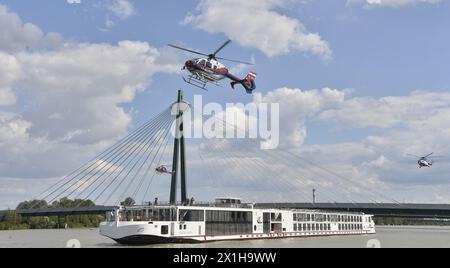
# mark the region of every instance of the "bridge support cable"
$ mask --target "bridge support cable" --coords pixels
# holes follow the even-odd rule
[[[148,183],[145,191],[141,200],[141,204],[142,203],[149,197],[149,194],[150,188],[152,184],[157,173],[156,171],[153,171],[153,174]],[[162,165],[162,161],[167,151],[170,139],[167,139],[166,143],[157,163],[157,167],[158,166]],[[146,172],[142,178],[142,182],[144,178],[145,179],[150,172],[151,168],[151,166],[149,166],[146,171]],[[138,192],[133,195],[134,196],[138,197]]]
[[[342,180],[327,180],[325,182],[331,181],[331,184],[345,192],[348,200],[353,204],[355,204],[359,202],[349,197],[357,195],[363,197],[363,199],[366,199],[378,205],[379,201],[375,198],[380,197],[373,194],[370,190],[365,187],[361,187],[360,185],[356,185],[356,183],[342,182]],[[274,152],[270,152],[274,155],[271,157],[283,157],[283,159],[289,159],[289,155],[286,153]],[[325,176],[310,168],[308,171],[322,178]],[[297,160],[291,159],[291,161],[299,162]],[[354,191],[349,190],[354,188]],[[321,190],[326,189],[325,187]]]
[[[154,119],[144,125],[144,127],[139,128],[128,136],[129,138],[123,140],[117,144],[111,147],[114,150],[108,149],[107,151],[111,154],[100,154],[101,157],[94,160],[94,165],[90,165],[91,168],[83,170],[84,171],[78,173],[67,183],[55,190],[44,199],[47,200],[51,195],[52,197],[50,203],[62,197],[69,197],[78,191],[81,191],[76,197],[80,197],[87,190],[113,167],[118,168],[120,164],[119,161],[124,157],[131,154],[133,149],[141,145],[142,142],[152,136],[155,132],[159,130],[161,124],[169,120],[170,118],[170,109],[167,109]],[[92,180],[96,175],[97,177],[92,182]]]
[[[276,188],[282,192],[294,192],[301,193],[301,197],[309,196],[309,192],[305,189],[299,189],[299,185],[295,184],[292,180],[307,187],[308,185],[302,180],[298,180],[299,174],[292,174],[291,178],[284,178],[287,172],[295,173],[295,171],[288,168],[286,170],[280,171],[275,174],[269,172],[268,166],[274,162],[267,163],[263,161],[262,157],[266,156],[265,154],[260,157],[255,157],[256,154],[251,155],[251,159],[246,164],[244,159],[248,159],[248,157],[242,157],[243,151],[247,154],[256,150],[260,145],[256,146],[257,141],[252,142],[244,141],[234,148],[239,151],[241,155],[227,153],[227,150],[217,150],[218,143],[215,143],[214,150],[219,152],[226,157],[221,157],[221,162],[225,162],[227,159],[231,159],[233,163],[232,167],[234,168],[238,167],[240,174],[244,175],[247,178],[253,178],[253,180],[263,183],[270,182],[270,187]],[[286,163],[285,159],[277,159],[274,163]],[[330,193],[330,197],[337,196],[333,191],[326,191]],[[274,183],[274,176],[280,182],[280,180],[284,183]],[[224,125],[229,123],[219,118],[218,118]],[[253,164],[256,168],[252,169],[248,167]],[[349,199],[349,201],[354,202],[354,200]],[[335,198],[331,198],[332,200],[336,200]]]
[[[264,156],[274,160],[269,162],[271,163],[274,161],[280,163],[296,163],[297,167],[293,168],[289,164],[283,172],[291,172],[290,180],[294,180],[304,184],[306,186],[310,186],[302,182],[305,180],[314,181],[317,186],[315,187],[320,187],[322,191],[325,191],[338,198],[338,200],[335,199],[332,201],[337,202],[340,198],[352,203],[358,203],[352,196],[356,195],[360,195],[365,198],[369,198],[373,202],[377,202],[376,200],[371,198],[366,195],[356,192],[350,191],[351,187],[354,187],[354,185],[344,186],[346,185],[341,185],[341,181],[332,181],[325,179],[323,175],[313,171],[308,167],[302,166],[302,162],[293,159],[289,159],[289,155],[286,154],[286,152],[281,152],[277,150],[264,150]],[[242,145],[250,151],[257,153],[258,144],[257,140],[249,143]],[[301,169],[317,175],[321,181],[317,182],[317,180],[309,179],[304,175],[299,175]],[[320,185],[323,184],[330,184],[340,189],[343,194],[339,195],[334,191],[329,190],[329,187],[325,186],[321,187]],[[283,175],[280,175],[280,178],[283,178]],[[368,192],[369,196],[372,194]]]
[[[266,185],[265,187],[271,190],[274,188],[281,193],[294,191],[301,194],[301,196],[306,196],[306,192],[304,189],[300,190],[292,185],[289,181],[285,181],[284,177],[277,176],[277,179],[282,179],[284,183],[282,184],[274,182],[274,178],[270,172],[268,172],[266,164],[261,162],[261,160],[253,155],[249,157],[247,156],[243,156],[241,151],[244,147],[239,148],[241,154],[234,154],[225,150],[221,150],[219,143],[215,142],[214,144],[208,143],[208,152],[210,156],[208,159],[210,161],[214,161],[216,166],[225,164],[230,161],[229,169],[237,170],[241,176],[251,180],[251,182],[256,182],[260,184]],[[205,164],[206,162],[202,154],[200,148],[199,153],[200,157]],[[220,152],[220,156],[211,156],[212,152]],[[224,177],[224,182],[228,179]],[[218,174],[214,174],[214,176],[218,176]],[[291,184],[288,187],[287,184]]]
[[[155,121],[166,113],[166,110],[155,117],[155,119],[149,121],[128,135],[124,138],[118,141],[117,143],[95,157],[79,168],[69,174],[65,176],[55,184],[51,186],[37,196],[36,199],[42,200],[46,200],[54,194],[61,190],[65,186],[74,181],[81,175],[98,165],[98,159],[108,158],[111,154],[115,154],[119,150],[125,147],[132,141],[146,131]]]
[[[292,155],[295,158],[299,159],[311,165],[315,166],[315,167],[324,171],[330,174],[343,180],[348,181],[351,183],[352,183],[352,181],[345,177],[335,172],[334,172],[327,168],[316,164],[309,160],[305,158],[293,153],[289,151],[285,153]],[[396,204],[400,205],[401,203],[397,200],[391,198],[380,192],[376,191],[372,189],[368,190],[369,191],[374,192],[374,194],[378,195],[384,199],[388,200]]]
[[[367,192],[368,196],[372,195],[377,196],[377,192],[372,189],[369,189],[364,185],[354,182],[342,176],[332,172],[327,169],[323,169],[323,171],[328,171],[328,173],[336,177],[341,181],[343,180],[347,182],[352,188],[356,185],[361,189]],[[290,155],[292,160],[293,153],[289,151],[284,154],[278,151],[272,152],[273,150],[268,153],[264,154],[273,157],[277,157],[283,159],[281,161],[285,162],[287,157]],[[247,136],[248,132],[245,130],[243,130],[234,124],[230,124],[217,116],[214,116],[225,124],[230,125],[237,131],[243,131]],[[353,195],[359,194],[348,190],[351,188],[338,184],[337,186],[341,188],[345,191]],[[394,200],[386,197],[385,195],[378,193],[378,197],[383,197],[383,199]],[[247,146],[250,144],[254,145],[258,141],[254,141],[246,144]],[[318,164],[314,164],[315,167],[320,167]],[[368,197],[363,194],[360,194],[366,198]],[[313,163],[309,160],[305,162],[311,162],[311,166]],[[379,203],[375,200],[371,200],[377,203]],[[350,202],[355,203],[355,201],[353,200]],[[308,160],[302,158],[300,160]],[[394,202],[399,203],[395,199]],[[295,163],[299,163],[296,160]],[[252,149],[255,150],[256,147]],[[337,183],[332,183],[335,185]],[[302,161],[299,162],[302,163]]]
[[[285,183],[282,184],[274,182],[274,177],[270,176],[271,175],[267,170],[267,166],[261,165],[257,159],[253,157],[250,161],[247,157],[245,157],[234,155],[224,151],[220,152],[220,157],[211,155],[218,147],[212,148],[208,147],[212,150],[209,154],[208,161],[215,162],[215,166],[219,165],[226,166],[233,170],[238,171],[240,177],[246,180],[242,179],[241,182],[248,180],[250,180],[250,183],[258,183],[259,188],[264,188],[266,190],[275,190],[280,193],[285,193],[294,191],[301,194],[299,196],[305,196],[305,190],[300,190],[296,187],[294,188],[290,187]],[[222,176],[223,181],[229,180],[226,172]],[[205,158],[201,154],[201,158],[206,165]],[[218,177],[218,174],[214,174],[214,176]]]
[[[110,173],[112,177],[114,173],[118,173],[111,180],[109,176],[102,180],[101,179],[99,183],[86,197],[86,199],[92,198],[97,191],[101,191],[101,193],[96,195],[97,196],[94,200],[96,201],[106,192],[108,188],[112,186],[119,177],[120,177],[132,164],[134,169],[136,163],[133,166],[133,161],[135,161],[137,156],[141,153],[144,148],[147,148],[153,144],[155,138],[165,126],[171,122],[170,112],[167,118],[158,123],[154,130],[146,136],[143,140],[138,142],[134,148],[130,149],[129,153],[123,156],[117,161],[110,166],[115,166]],[[106,187],[103,187],[103,191],[101,188],[107,182]],[[105,172],[100,176],[100,178],[104,176]],[[108,179],[111,182],[107,183]],[[126,173],[129,174],[130,172]]]
[[[56,197],[53,198],[56,199],[62,196],[67,197],[71,196],[75,193],[79,191],[80,193],[74,198],[78,198],[83,195],[84,191],[80,190],[87,190],[99,180],[108,172],[113,168],[112,173],[116,171],[120,167],[123,162],[119,163],[119,161],[125,157],[129,157],[141,144],[144,141],[158,130],[159,126],[168,116],[166,112],[162,117],[155,120],[149,129],[136,139],[132,140],[129,144],[120,151],[112,155],[111,158],[105,159],[98,159],[97,162],[101,164],[85,174],[77,181],[68,187]],[[70,192],[67,195],[66,192]]]
[[[239,159],[234,163],[234,167],[238,167],[241,171],[245,169],[249,172],[245,175],[252,178],[256,173],[256,177],[259,182],[271,182],[270,185],[278,189],[283,188],[282,191],[291,193],[294,191],[301,194],[301,196],[306,197],[310,195],[309,190],[302,188],[300,191],[298,183],[306,187],[310,186],[304,180],[300,180],[298,175],[295,170],[292,169],[288,166],[274,175],[269,172],[268,166],[274,163],[285,163],[286,159],[272,159],[276,161],[269,161],[267,158],[267,154],[256,156],[257,151],[256,151],[259,146],[256,141],[254,142],[249,142],[246,140],[241,142],[236,146],[242,155],[231,155],[226,153],[226,149],[220,152],[228,157],[226,158],[235,159]],[[328,198],[334,201],[336,201],[337,194],[331,191],[325,190],[330,194]],[[250,160],[247,153],[254,152],[256,154],[250,154]],[[252,164],[255,168],[253,169],[249,168]],[[273,180],[275,176],[278,181]],[[354,200],[349,199],[350,202],[354,202]],[[246,156],[242,157],[245,151]],[[281,181],[283,183],[276,183]]]
[[[257,154],[247,154],[254,149],[249,147],[253,145],[243,141],[237,146],[239,153],[230,153],[225,150],[220,150],[219,145],[216,141],[212,151],[220,151],[220,154],[226,157],[220,157],[221,162],[229,161],[233,162],[232,167],[239,170],[239,173],[245,176],[245,178],[251,178],[253,182],[257,182],[261,184],[268,184],[270,189],[277,188],[281,194],[281,192],[295,192],[301,194],[299,195],[305,197],[309,195],[306,189],[298,189],[298,185],[296,185],[290,180],[279,174],[284,174],[288,171],[282,171],[277,174],[276,178],[283,181],[281,184],[274,181],[274,177],[268,170],[268,165],[263,160],[261,156],[257,156]],[[223,129],[226,129],[226,122],[221,120],[223,124]],[[298,181],[302,184],[306,184],[302,181]],[[200,152],[201,160],[203,157]],[[215,160],[215,157],[211,158]]]
[[[158,145],[157,152],[162,145],[167,136],[170,131],[170,127],[172,124],[172,120],[169,120],[166,125],[164,125],[160,132],[156,134],[151,143],[147,146],[139,159],[135,161],[133,165],[128,172],[120,181],[120,182],[109,195],[105,200],[105,203],[108,203],[111,199],[113,195],[117,192],[124,182],[128,179],[130,175],[134,173],[134,176],[130,180],[128,185],[122,193],[119,198],[120,199],[116,202],[120,202],[124,194],[128,191],[130,186],[134,183],[136,179],[141,172],[144,166],[148,161],[152,155]],[[149,165],[153,165],[153,162],[150,162]]]
[[[144,182],[147,177],[149,172],[151,169],[155,170],[159,165],[154,165],[156,160],[161,153],[161,149],[167,144],[169,140],[168,138],[170,131],[170,126],[163,135],[163,139],[157,142],[159,145],[155,153],[151,152],[148,156],[144,161],[142,165],[136,173],[132,180],[130,181],[125,189],[120,196],[116,203],[121,201],[129,190],[132,190],[132,186],[135,181],[138,183],[134,189],[133,194],[128,196],[132,196],[136,200],[138,200],[138,195]],[[139,180],[136,180],[139,176],[141,175]],[[149,158],[153,155],[152,159]],[[147,164],[147,167],[144,165]]]

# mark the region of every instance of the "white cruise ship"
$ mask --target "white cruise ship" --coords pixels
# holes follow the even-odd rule
[[[140,245],[164,243],[196,243],[216,241],[264,239],[325,236],[364,235],[376,233],[375,226],[372,215],[366,215],[362,213],[347,213],[304,210],[289,210],[256,208],[252,205],[242,204],[239,199],[229,198],[217,199],[215,204],[207,205],[173,206],[168,205],[120,207],[108,215],[108,220],[100,225],[100,234],[110,238],[121,244],[132,245]]]

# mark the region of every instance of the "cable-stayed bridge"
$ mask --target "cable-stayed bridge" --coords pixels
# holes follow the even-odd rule
[[[171,204],[177,204],[177,192],[179,181],[181,185],[180,202],[186,203],[190,201],[187,188],[188,178],[197,186],[193,192],[198,196],[216,194],[235,195],[236,188],[246,202],[255,198],[269,202],[256,205],[289,208],[360,211],[377,215],[390,216],[450,217],[450,208],[446,205],[401,204],[383,192],[383,186],[370,181],[353,179],[342,175],[328,167],[318,164],[303,156],[294,148],[286,148],[271,150],[262,150],[258,139],[237,139],[215,138],[194,140],[188,145],[183,134],[185,129],[192,126],[184,125],[183,115],[188,112],[188,108],[197,109],[186,104],[180,91],[177,101],[152,119],[106,150],[47,189],[34,199],[45,200],[49,206],[44,208],[30,207],[16,212],[25,216],[85,214],[102,214],[119,205],[126,197],[131,197],[139,204],[149,203],[157,193],[154,189],[155,183],[171,188],[167,196]],[[204,116],[201,120],[215,120],[215,128],[220,130],[231,129],[245,137],[249,137],[245,121],[243,126],[216,115],[211,117]],[[77,206],[70,208],[54,208],[51,204],[65,198],[76,200],[89,200],[98,205],[90,207]],[[311,190],[320,193],[320,203],[311,202]],[[158,168],[164,165],[170,172],[161,173]]]

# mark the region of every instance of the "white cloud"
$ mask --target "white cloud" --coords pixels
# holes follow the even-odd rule
[[[130,0],[112,0],[112,1],[108,7],[108,9],[121,19],[126,19],[136,14],[136,10],[135,9],[132,1]]]
[[[280,124],[281,130],[280,137],[282,146],[293,147],[291,146],[298,147],[302,145],[307,135],[306,120],[314,116],[322,110],[333,108],[344,100],[345,93],[337,90],[326,88],[319,90],[312,90],[306,91],[299,89],[285,88],[281,88],[270,92],[263,96],[260,94],[255,94],[255,102],[278,103],[280,104]]]
[[[24,77],[17,86],[24,92],[24,98],[34,105],[23,114],[28,121],[37,122],[30,130],[34,135],[47,137],[52,140],[63,138],[73,132],[71,142],[89,143],[111,138],[124,133],[132,118],[118,104],[131,102],[137,92],[144,90],[149,83],[152,75],[158,72],[174,72],[178,70],[177,62],[163,61],[160,52],[146,43],[126,41],[122,41],[116,46],[105,44],[69,44],[58,50],[46,52],[29,53],[25,52],[18,54],[17,58],[23,67]]]
[[[322,112],[318,117],[319,120],[327,121],[339,124],[345,124],[352,127],[359,128],[375,127],[378,128],[391,128],[400,125],[406,125],[416,123],[422,124],[442,109],[448,109],[450,104],[450,93],[414,92],[409,96],[385,97],[377,99],[367,97],[365,98],[350,98],[334,109],[330,109]]]
[[[348,0],[348,3],[365,3],[366,8],[367,7],[387,7],[396,8],[413,5],[418,4],[436,4],[441,2],[441,0]]]
[[[68,44],[56,50],[40,52],[21,52],[15,55],[7,55],[7,60],[16,64],[5,65],[10,67],[10,74],[2,73],[1,84],[21,93],[21,102],[30,104],[21,114],[4,114],[0,121],[0,163],[0,172],[3,176],[23,178],[40,176],[45,177],[58,176],[84,162],[96,152],[125,134],[132,121],[131,115],[120,104],[132,102],[137,93],[144,90],[151,81],[151,77],[158,72],[179,72],[179,63],[170,55],[165,55],[164,50],[159,50],[143,42],[121,41],[118,45],[100,44]],[[0,100],[5,101],[5,97],[0,93]]]
[[[0,106],[10,106],[16,104],[16,97],[14,93],[11,88],[12,83],[16,81],[22,76],[21,67],[19,63],[15,57],[5,53],[0,52]]]
[[[5,6],[0,4],[0,32],[2,33],[0,36],[0,50],[10,52],[16,52],[28,48],[54,46],[58,45],[61,41],[60,35],[56,33],[49,33],[45,35],[39,27],[31,23],[24,23],[17,14],[13,13]]]
[[[257,48],[269,56],[273,56],[285,54],[292,52],[300,52],[311,53],[319,56],[325,59],[330,59],[333,54],[327,42],[323,40],[319,34],[309,32],[306,28],[299,20],[281,14],[276,10],[284,7],[287,2],[286,0],[255,0],[243,1],[233,0],[227,1],[226,5],[219,1],[211,0],[202,0],[198,6],[196,14],[190,14],[184,19],[183,24],[192,26],[210,33],[224,33],[231,39],[246,47]]]

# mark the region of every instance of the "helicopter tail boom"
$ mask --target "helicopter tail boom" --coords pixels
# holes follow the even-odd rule
[[[245,88],[247,93],[250,94],[256,89],[256,85],[255,80],[257,76],[258,75],[254,72],[250,72],[246,77],[245,79],[239,80],[233,78],[235,77],[229,77],[234,81],[230,83],[232,84],[231,85],[234,90],[236,84],[240,84]]]

